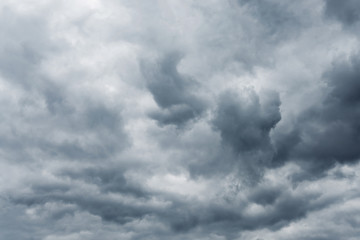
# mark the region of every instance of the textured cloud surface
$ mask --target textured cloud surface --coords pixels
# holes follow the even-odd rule
[[[233,240],[281,240],[358,239],[360,235],[360,28],[359,1],[312,0],[296,1],[264,0],[200,0],[149,1],[131,0],[17,1],[3,0],[0,5],[0,239],[13,240],[166,239]]]

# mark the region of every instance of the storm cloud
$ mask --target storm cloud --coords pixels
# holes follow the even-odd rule
[[[181,57],[180,53],[173,52],[168,54],[159,62],[154,64],[143,62],[141,66],[141,69],[145,79],[147,87],[152,94],[156,102],[162,110],[154,111],[149,113],[149,116],[157,121],[161,125],[166,125],[171,124],[179,126],[194,118],[198,117],[205,109],[205,102],[194,93],[190,92],[195,90],[197,83],[189,77],[180,74],[177,69]]]
[[[250,240],[355,239],[359,236],[360,188],[360,102],[359,5],[357,1],[311,0],[288,2],[278,0],[148,1],[109,0],[101,1],[29,1],[17,2],[5,0],[0,5],[0,239],[64,240],[99,239],[145,239]]]
[[[343,24],[346,25],[351,25],[349,26],[356,24],[360,19],[359,11],[360,7],[360,5],[358,1],[351,0],[345,1],[342,3],[339,2],[334,0],[326,0],[325,2],[326,6],[325,8],[325,12],[328,17],[333,18],[339,21]]]
[[[333,167],[336,162],[341,163],[353,163],[358,161],[360,156],[359,146],[360,126],[358,120],[360,116],[359,113],[360,100],[359,91],[360,90],[359,57],[357,53],[347,59],[337,60],[323,73],[323,80],[327,87],[326,92],[321,102],[303,112],[299,117],[291,133],[281,136],[278,141],[278,153],[274,160],[276,161],[280,160],[297,159],[302,162],[306,168],[321,171]]]

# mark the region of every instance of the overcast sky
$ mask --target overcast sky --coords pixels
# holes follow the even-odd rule
[[[304,0],[300,1],[266,0],[28,0],[21,1],[2,0],[0,6],[0,239],[11,240],[303,240],[357,240],[360,232],[360,0]]]

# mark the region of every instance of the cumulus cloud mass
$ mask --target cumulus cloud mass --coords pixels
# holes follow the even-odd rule
[[[2,0],[0,7],[0,239],[9,240],[150,240],[185,240],[357,240],[360,235],[360,3],[356,0],[313,0],[293,1],[271,0],[86,0],[61,1],[29,0],[22,1]]]

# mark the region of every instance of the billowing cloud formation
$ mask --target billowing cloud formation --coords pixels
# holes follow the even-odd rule
[[[359,161],[360,153],[359,147],[360,141],[360,126],[358,122],[360,110],[360,78],[359,65],[360,63],[358,55],[354,55],[347,60],[338,61],[334,62],[330,68],[323,75],[325,82],[328,86],[327,94],[323,98],[320,104],[311,107],[307,110],[303,112],[291,133],[280,138],[278,146],[278,154],[274,161],[297,159],[305,164],[307,168],[319,171],[333,167],[336,162],[343,163]]]
[[[177,69],[180,58],[179,53],[171,53],[167,55],[157,64],[142,63],[141,68],[144,76],[147,82],[147,87],[152,94],[156,102],[162,109],[162,111],[154,111],[150,113],[150,117],[158,121],[162,125],[172,124],[177,125],[181,125],[198,116],[205,110],[205,102],[195,95],[191,93],[196,86],[196,82],[189,78],[180,74]]]
[[[357,1],[310,0],[287,2],[278,0],[146,1],[135,0],[75,1],[68,3],[60,1],[30,1],[17,2],[4,0],[0,4],[0,108],[0,239],[40,239],[44,240],[101,239],[211,239],[216,240],[293,239],[357,239],[360,233],[359,209],[360,127],[360,67]]]
[[[261,103],[257,95],[253,90],[249,90],[249,92],[244,92],[246,95],[241,99],[236,92],[226,92],[221,95],[219,102],[219,106],[213,123],[216,129],[219,129],[222,138],[226,143],[231,145],[235,152],[243,152],[260,150],[269,147],[270,143],[269,133],[271,129],[275,127],[276,123],[280,121],[281,118],[279,110],[280,101],[278,95],[275,93],[268,93],[268,95],[273,95],[265,102]]]
[[[224,147],[229,146],[234,154],[232,161],[231,168],[235,167],[245,169],[247,179],[256,179],[265,167],[270,166],[272,157],[274,153],[272,144],[270,140],[270,132],[280,120],[281,116],[279,111],[280,101],[278,94],[270,91],[262,92],[262,100],[258,96],[252,89],[247,89],[239,93],[230,91],[226,91],[220,95],[217,108],[215,111],[215,116],[212,123],[215,130],[219,131]],[[227,159],[217,160],[221,166]]]

